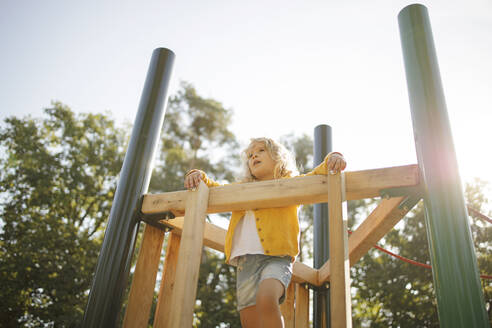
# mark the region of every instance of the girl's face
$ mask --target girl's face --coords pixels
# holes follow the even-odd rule
[[[250,170],[252,175],[258,180],[269,180],[274,179],[274,170],[276,163],[272,158],[265,145],[260,142],[256,142],[251,145],[246,153],[248,158],[248,166]]]

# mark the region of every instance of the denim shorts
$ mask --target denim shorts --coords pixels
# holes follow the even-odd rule
[[[292,276],[292,272],[293,264],[290,256],[277,257],[260,254],[248,254],[239,257],[237,264],[237,289],[238,311],[256,304],[256,296],[258,287],[261,281],[271,278],[279,280],[284,285],[284,292],[282,296],[279,300],[279,305],[285,300],[285,291],[288,287]]]

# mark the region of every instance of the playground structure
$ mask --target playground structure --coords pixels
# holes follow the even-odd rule
[[[295,262],[292,282],[287,291],[286,301],[281,307],[286,327],[309,327],[309,297],[307,287],[323,287],[329,282],[331,286],[331,327],[349,327],[351,320],[351,308],[349,266],[354,264],[402,218],[420,199],[418,195],[389,197],[394,188],[418,188],[419,180],[418,167],[414,165],[353,172],[324,176],[314,176],[231,185],[209,188],[202,182],[197,191],[180,191],[144,196],[142,210],[147,223],[134,275],[123,327],[146,327],[154,294],[155,283],[165,231],[170,230],[163,273],[156,311],[154,317],[154,327],[191,327],[203,244],[223,253],[226,230],[204,221],[207,214],[231,211],[290,206],[295,204],[328,203],[330,234],[330,260],[317,270],[299,262]],[[387,194],[376,208],[348,239],[347,232],[347,223],[342,204],[347,200],[377,197],[383,192]],[[159,215],[170,211],[179,217],[168,220],[158,220]]]
[[[426,208],[426,222],[439,319],[443,327],[489,327],[488,322],[457,165],[426,7],[411,4],[400,12],[399,21],[418,161],[417,165],[351,172],[335,175],[295,178],[209,188],[202,184],[197,191],[180,191],[157,195],[147,195],[151,166],[164,116],[164,110],[174,53],[166,49],[156,49],[153,54],[142,97],[109,220],[84,318],[84,327],[116,327],[129,271],[139,221],[147,223],[131,289],[124,321],[124,327],[146,327],[148,319],[164,235],[171,228],[162,281],[153,327],[191,327],[202,245],[223,251],[226,231],[205,222],[205,214],[239,210],[325,202],[329,204],[330,260],[317,270],[296,261],[292,282],[287,291],[287,298],[282,310],[287,327],[307,327],[309,322],[307,288],[322,288],[330,284],[331,314],[324,312],[322,326],[351,327],[349,266],[354,264],[380,239],[422,198]],[[349,238],[342,204],[347,200],[384,196],[378,206]],[[162,221],[170,212],[179,217]]]

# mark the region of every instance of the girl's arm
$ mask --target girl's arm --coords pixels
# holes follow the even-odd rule
[[[217,182],[209,178],[208,177],[203,171],[197,169],[193,169],[189,171],[188,171],[185,176],[184,183],[185,188],[189,189],[193,189],[197,188],[200,182],[200,180],[203,180],[208,187],[213,187],[221,185]]]
[[[321,175],[326,175],[330,172],[338,172],[343,171],[346,167],[346,162],[342,154],[338,152],[330,152],[325,158],[321,164],[316,167],[311,171],[300,176]]]

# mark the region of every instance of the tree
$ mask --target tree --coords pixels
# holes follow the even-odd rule
[[[124,133],[116,128],[112,120],[101,114],[85,114],[75,115],[66,105],[56,102],[44,111],[47,117],[42,120],[12,117],[5,120],[5,125],[0,131],[0,145],[4,154],[0,159],[0,286],[0,312],[1,324],[10,327],[22,325],[29,326],[39,326],[45,324],[70,327],[77,326],[81,321],[102,238],[104,223],[109,214],[116,183],[116,178],[123,160]]]
[[[492,224],[482,219],[478,216],[473,211],[469,211],[471,222],[471,230],[480,274],[492,276]],[[481,213],[487,213],[486,207],[490,207],[490,199],[485,198],[484,190],[489,189],[489,185],[486,181],[476,178],[473,182],[466,185],[465,192],[467,204],[475,210]],[[481,279],[482,283],[486,305],[491,326],[492,326],[492,280]],[[491,217],[491,211],[488,212],[488,217]]]
[[[352,286],[357,290],[353,299],[354,324],[363,327],[439,327],[436,302],[431,270],[409,264],[373,249],[352,268]],[[423,202],[420,202],[403,221],[403,223],[388,233],[380,244],[384,247],[403,256],[423,263],[430,264],[428,249],[427,235],[425,229]],[[491,269],[492,263],[490,251],[492,245],[490,224],[488,228],[475,219],[470,220],[479,266],[484,272]],[[468,184],[465,193],[467,202],[475,208],[483,210],[484,206],[488,201],[483,194],[485,184],[478,182]],[[486,281],[482,281],[487,302],[491,303],[491,298],[492,283]]]
[[[161,142],[161,151],[157,159],[150,185],[150,191],[174,191],[183,189],[183,179],[186,172],[193,168],[201,169],[216,180],[233,182],[235,172],[234,168],[238,166],[238,156],[236,152],[238,145],[234,133],[229,129],[233,114],[232,110],[224,108],[220,102],[200,96],[191,84],[182,82],[177,94],[170,97],[165,117]]]
[[[0,146],[5,155],[0,158],[0,212],[2,216],[0,223],[0,282],[2,286],[0,312],[1,323],[7,326],[17,326],[21,323],[26,326],[44,325],[77,326],[82,317],[102,240],[102,235],[112,202],[118,174],[122,164],[126,137],[122,130],[116,129],[112,120],[102,114],[83,114],[76,116],[68,107],[54,102],[51,108],[46,109],[47,118],[42,120],[10,118],[5,121],[5,127],[0,130]],[[237,149],[236,137],[229,129],[232,111],[223,107],[219,102],[199,96],[193,86],[182,82],[182,88],[170,99],[163,130],[161,155],[157,159],[150,189],[155,192],[182,189],[183,174],[192,167],[201,169],[217,180],[232,182],[237,160],[230,149]],[[215,297],[204,292],[199,297],[203,304],[213,302]],[[225,312],[235,309],[235,288],[231,286],[234,302],[226,306]],[[207,315],[218,317],[213,313],[206,312],[199,317],[204,322],[208,322]],[[224,270],[219,276],[230,275],[230,270]],[[216,256],[205,254],[213,262]]]
[[[300,174],[305,174],[313,169],[313,141],[311,137],[306,134],[304,134],[298,137],[292,134],[288,134],[280,138],[280,142],[294,154],[296,161],[296,165]],[[303,262],[313,258],[313,217],[314,213],[313,206],[309,204],[310,205],[303,205],[299,213],[300,237],[299,247],[300,249],[300,253],[298,257],[298,261]]]
[[[236,280],[235,267],[229,265],[225,263],[223,255],[214,251],[208,251],[203,253],[200,269],[197,296],[197,303],[195,307],[195,323],[197,327],[217,327],[223,325],[230,327],[240,327],[239,315],[237,309],[237,303],[235,285],[236,287]]]
[[[175,191],[183,189],[184,174],[190,169],[195,168],[203,170],[213,179],[224,183],[234,181],[235,169],[238,165],[238,143],[234,134],[230,129],[233,114],[232,110],[226,108],[218,101],[200,96],[191,84],[182,81],[180,90],[174,95],[170,97],[164,121],[161,143],[161,151],[157,158],[149,189],[153,192]],[[235,277],[235,268],[225,264],[223,255],[204,249],[202,257],[195,315],[197,326],[209,327],[223,323],[228,323],[234,326],[239,325],[239,318],[236,308]],[[214,220],[212,215],[208,220]]]

